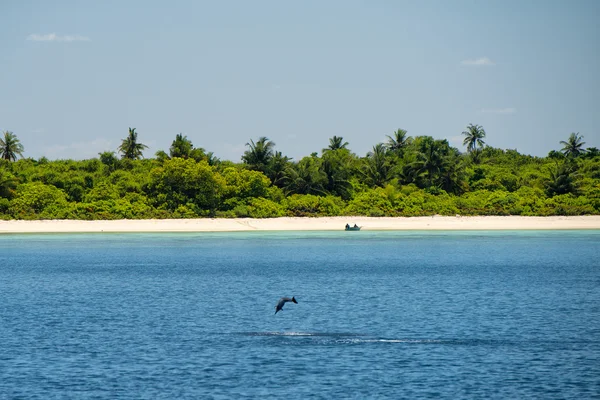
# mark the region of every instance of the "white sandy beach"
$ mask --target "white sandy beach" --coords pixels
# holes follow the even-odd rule
[[[64,220],[18,221],[0,221],[0,233],[28,233],[123,232],[219,232],[242,231],[326,231],[343,230],[346,223],[360,225],[363,231],[376,230],[553,230],[576,229],[600,229],[600,216],[575,216],[571,217],[555,216],[550,217],[492,216],[460,217],[431,216],[429,217],[399,217],[395,218],[347,217],[296,218],[288,217],[265,219],[180,219],[154,220],[118,220],[96,221]]]

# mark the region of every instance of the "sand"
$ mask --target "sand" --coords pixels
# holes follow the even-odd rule
[[[336,231],[343,230],[346,223],[360,225],[363,231],[392,230],[553,230],[576,229],[600,229],[600,216],[576,216],[570,217],[554,216],[550,217],[492,216],[460,217],[432,216],[428,217],[399,217],[395,218],[345,217],[295,218],[290,217],[263,219],[188,219],[142,220],[81,221],[77,220],[7,221],[0,221],[0,233],[47,233],[106,232],[220,232],[243,231]]]

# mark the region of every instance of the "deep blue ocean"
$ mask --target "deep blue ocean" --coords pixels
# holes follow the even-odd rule
[[[435,399],[586,399],[600,397],[600,231],[342,232],[276,232],[144,234],[0,234],[0,399],[211,399],[243,398],[338,399],[346,398]],[[299,304],[289,303],[275,316],[275,305],[281,296],[295,296]]]

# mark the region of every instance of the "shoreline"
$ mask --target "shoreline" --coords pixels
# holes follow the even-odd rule
[[[405,230],[600,230],[600,215],[592,216],[561,216],[539,217],[509,216],[457,216],[397,217],[287,217],[260,219],[245,218],[229,219],[213,219],[209,218],[199,219],[129,220],[97,220],[93,221],[75,220],[40,220],[30,221],[18,220],[0,221],[0,233],[78,233],[175,232],[225,232],[248,231],[343,231],[346,224],[362,226],[362,231]]]

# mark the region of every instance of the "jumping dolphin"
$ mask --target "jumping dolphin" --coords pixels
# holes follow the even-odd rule
[[[292,302],[297,304],[295,297],[290,298],[288,297],[282,297],[278,302],[274,309],[276,309],[275,314],[283,309],[284,304],[287,302]]]

